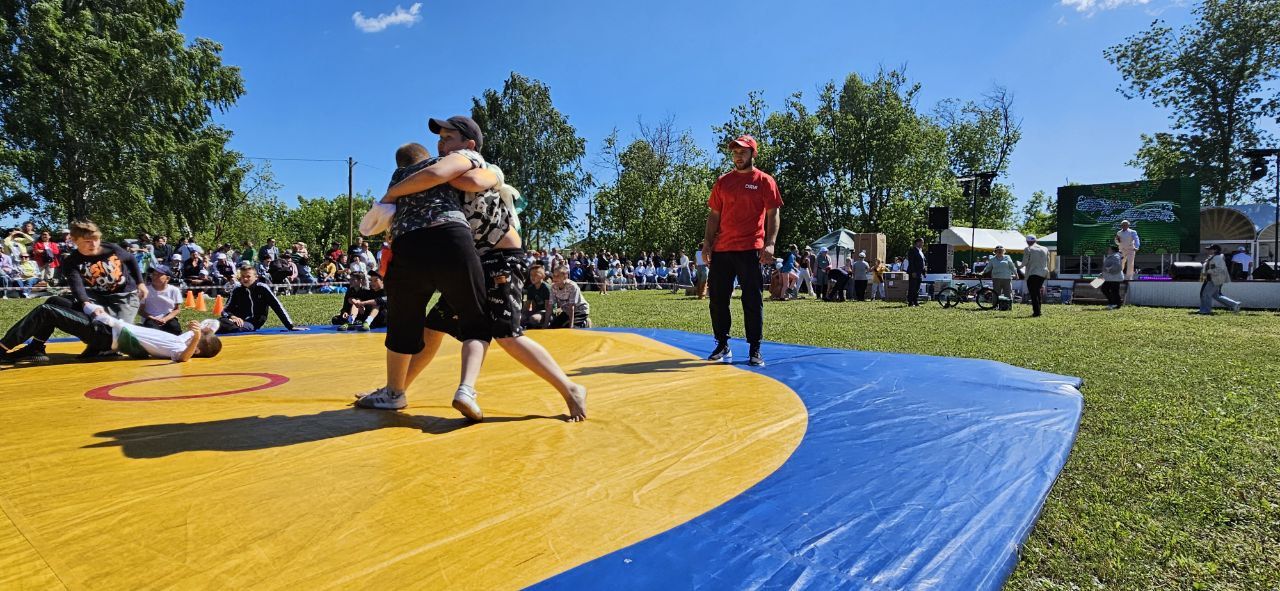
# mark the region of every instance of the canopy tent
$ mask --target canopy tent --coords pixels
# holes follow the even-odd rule
[[[849,230],[843,228],[832,232],[812,242],[810,246],[816,251],[824,247],[834,251],[838,249],[847,250],[853,250],[856,246],[855,233]]]
[[[1022,252],[1025,248],[1025,237],[1021,232],[1010,230],[1001,230],[980,228],[974,229],[970,227],[951,226],[942,232],[941,242],[950,245],[957,251],[979,250],[986,251],[991,251],[997,246],[1003,246],[1007,252]]]
[[[1058,232],[1054,232],[1037,238],[1037,243],[1051,250],[1056,250],[1057,248]]]
[[[816,240],[809,245],[818,253],[823,247],[830,250],[831,268],[839,268],[843,265],[844,259],[849,257],[856,248],[855,232],[843,228],[832,232]]]

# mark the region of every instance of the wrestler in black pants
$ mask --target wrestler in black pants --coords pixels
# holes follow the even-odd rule
[[[708,283],[710,304],[710,312],[714,336],[718,343],[728,343],[731,326],[730,304],[735,278],[740,286],[746,338],[751,345],[758,345],[762,339],[763,310],[762,281],[759,250],[714,252],[711,260]]]
[[[50,338],[56,328],[83,341],[94,351],[107,351],[112,349],[112,329],[105,324],[93,322],[90,316],[77,309],[70,300],[60,297],[50,297],[42,304],[34,308],[29,312],[4,335],[0,342],[6,349],[12,349],[34,337],[40,346]]]
[[[427,305],[437,290],[458,317],[458,340],[491,341],[491,331],[485,304],[486,295],[484,274],[469,226],[451,223],[411,231],[395,238],[392,245],[393,256],[385,283],[388,301],[386,347],[391,352],[408,355],[418,354],[425,346],[423,332],[426,325]]]
[[[1035,275],[1028,275],[1026,281],[1027,290],[1034,316],[1038,316],[1041,314],[1042,296],[1042,290],[1046,277]]]

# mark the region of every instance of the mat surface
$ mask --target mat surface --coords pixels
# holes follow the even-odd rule
[[[563,403],[555,392],[494,346],[478,386],[489,421],[469,426],[447,405],[458,370],[458,347],[451,342],[411,392],[409,409],[397,414],[344,407],[352,393],[378,386],[382,363],[381,334],[256,335],[229,339],[220,358],[177,365],[154,361],[69,362],[79,344],[51,344],[54,365],[0,370],[0,390],[11,396],[0,433],[0,588],[516,588],[537,584],[549,588],[999,588],[1070,449],[1081,408],[1078,381],[989,362],[767,345],[765,370],[697,361],[711,343],[703,336],[664,331],[544,331],[533,334],[590,393],[588,423],[563,423]]]

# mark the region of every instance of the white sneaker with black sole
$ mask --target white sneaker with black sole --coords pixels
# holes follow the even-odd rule
[[[356,407],[368,409],[395,410],[403,409],[407,407],[407,398],[403,393],[397,394],[385,387],[383,387],[357,399],[355,403]]]

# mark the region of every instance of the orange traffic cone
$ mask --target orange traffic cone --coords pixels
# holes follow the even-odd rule
[[[196,299],[195,304],[196,302],[195,310],[201,312],[207,312],[207,299],[205,294],[202,290]]]
[[[212,310],[212,314],[215,316],[221,316],[224,309],[224,301],[222,296],[218,295],[215,299]]]
[[[185,297],[184,306],[185,308],[190,309],[194,308],[195,305],[194,300],[193,291],[188,290]]]

